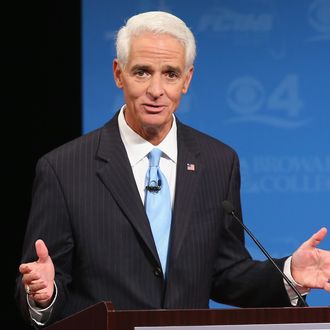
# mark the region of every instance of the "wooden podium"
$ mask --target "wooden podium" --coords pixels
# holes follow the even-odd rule
[[[51,330],[134,330],[135,327],[168,326],[193,326],[255,324],[268,324],[309,323],[315,324],[329,323],[330,330],[330,307],[266,308],[258,308],[254,309],[250,308],[225,309],[171,310],[116,310],[111,302],[100,302],[86,309],[47,327],[44,329]]]

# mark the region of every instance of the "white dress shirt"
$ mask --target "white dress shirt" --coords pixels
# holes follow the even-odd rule
[[[177,154],[177,129],[175,117],[173,114],[173,123],[169,132],[165,138],[157,147],[144,139],[129,127],[124,117],[125,106],[123,106],[118,117],[118,122],[120,135],[128,155],[129,160],[140,196],[144,205],[145,193],[145,177],[149,166],[148,153],[155,147],[159,148],[163,153],[160,160],[159,167],[164,174],[168,182],[171,197],[172,209],[174,201],[176,176]]]

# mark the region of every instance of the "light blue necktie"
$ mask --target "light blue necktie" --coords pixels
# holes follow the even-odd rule
[[[166,179],[159,167],[160,158],[162,151],[154,147],[148,155],[149,161],[149,170],[147,171],[146,178],[145,203],[145,207],[152,231],[158,254],[164,274],[166,273],[166,265],[170,230],[171,220],[171,201],[169,187]]]

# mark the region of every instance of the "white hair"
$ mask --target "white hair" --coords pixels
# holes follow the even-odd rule
[[[132,37],[137,36],[145,32],[150,32],[156,34],[169,34],[178,40],[183,46],[185,50],[185,69],[187,69],[194,64],[196,53],[196,45],[194,36],[191,31],[181,19],[169,13],[161,11],[151,11],[139,14],[138,14],[129,18],[124,26],[120,28],[117,34],[116,43],[117,58],[120,64],[125,67],[129,55]]]

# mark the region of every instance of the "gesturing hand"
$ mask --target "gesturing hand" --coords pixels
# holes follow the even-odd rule
[[[327,233],[327,228],[321,228],[318,232],[313,235],[306,241],[293,253],[292,258],[291,270],[294,280],[301,285],[307,288],[320,288],[330,292],[330,251],[320,249],[316,248],[325,237]]]
[[[19,270],[22,275],[22,282],[25,287],[27,292],[32,299],[41,307],[45,308],[50,304],[54,291],[54,280],[55,272],[53,263],[48,253],[48,249],[43,241],[39,239],[35,243],[36,253],[38,257],[38,260],[34,262],[26,263],[20,265]]]

